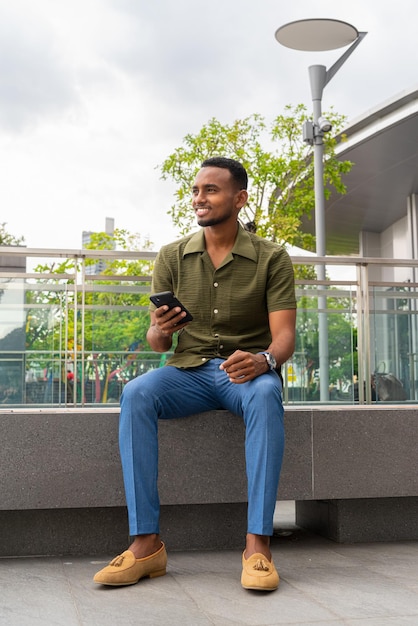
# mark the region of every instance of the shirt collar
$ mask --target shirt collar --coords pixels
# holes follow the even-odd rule
[[[248,258],[253,261],[257,261],[257,256],[250,234],[240,225],[238,225],[238,230],[236,239],[231,253],[237,255]],[[204,228],[191,236],[184,249],[183,257],[189,254],[201,252],[205,252],[206,246],[205,248]]]

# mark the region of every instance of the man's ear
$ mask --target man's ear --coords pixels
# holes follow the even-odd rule
[[[241,190],[240,190],[237,196],[237,202],[236,204],[237,208],[241,209],[246,203],[248,199],[248,194],[247,190],[243,189]]]

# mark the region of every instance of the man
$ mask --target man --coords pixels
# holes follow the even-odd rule
[[[162,248],[156,260],[152,283],[152,292],[172,291],[193,315],[193,322],[183,323],[184,314],[179,307],[150,307],[151,319],[147,340],[154,351],[165,352],[171,349],[174,333],[178,333],[178,345],[164,368],[151,371],[129,382],[122,393],[120,424],[120,448],[131,535],[134,539],[130,547],[94,577],[95,582],[110,585],[136,584],[141,577],[165,575],[167,555],[159,536],[159,503],[157,485],[158,461],[157,421],[223,408],[243,417],[246,428],[245,450],[248,485],[248,529],[243,557],[242,587],[249,589],[272,590],[278,587],[279,577],[272,560],[269,544],[273,529],[273,518],[284,446],[282,387],[276,368],[287,360],[294,351],[296,307],[292,264],[286,250],[243,229],[238,222],[238,214],[247,201],[247,174],[242,165],[231,159],[216,157],[204,161],[192,188],[192,204],[201,230]]]

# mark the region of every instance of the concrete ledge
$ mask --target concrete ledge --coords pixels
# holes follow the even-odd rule
[[[409,498],[386,498],[312,501],[301,501],[296,503],[296,523],[302,527],[340,543],[374,542],[381,541],[418,541],[418,497]]]
[[[0,511],[0,557],[43,556],[72,555],[72,556],[117,554],[128,545],[128,524],[126,507],[103,507],[99,508],[89,508],[49,509]],[[246,516],[247,502],[241,503],[194,505],[162,505],[160,523],[162,536],[169,550],[204,550],[241,549],[244,544],[246,531]]]
[[[127,516],[126,507],[109,507],[105,508],[96,508],[48,509],[0,511],[0,557],[45,556],[71,555],[75,556],[118,553],[128,545]]]
[[[124,492],[118,446],[118,410],[87,411],[51,410],[51,411],[0,413],[2,444],[0,448],[0,465],[2,469],[2,480],[0,484],[0,510],[16,510],[61,508],[116,507],[125,505]],[[244,428],[241,418],[224,411],[215,411],[180,419],[161,422],[159,426],[160,461],[159,476],[160,501],[163,505],[224,503],[243,502],[247,499],[244,452]],[[311,420],[309,411],[300,411],[296,417],[286,416],[287,445],[280,496],[283,500],[310,497],[312,472],[311,459]]]
[[[103,537],[108,534],[108,541],[120,544],[120,536],[127,534],[125,502],[118,447],[118,410],[117,409],[0,411],[2,479],[0,483],[0,556],[18,554],[23,536],[32,533],[25,549],[26,554],[101,553],[111,551]],[[418,445],[418,408],[414,407],[350,407],[289,408],[285,411],[286,449],[278,500],[313,501],[357,501],[377,499],[397,500],[398,522],[391,524],[390,538],[403,538],[406,533],[393,531],[415,510],[418,491],[418,476],[416,470],[416,452]],[[161,524],[165,538],[172,549],[233,547],[235,539],[242,546],[241,532],[245,534],[246,488],[244,453],[244,427],[240,418],[225,411],[215,411],[160,423],[160,468],[159,483],[162,508]],[[359,506],[349,509],[340,504],[336,523],[324,525],[324,506],[313,504],[310,510],[299,508],[299,522],[313,528],[321,528],[336,540],[348,541],[349,533],[344,528]],[[369,505],[374,512],[372,528],[378,540],[386,536],[382,507]],[[213,528],[226,534],[226,546],[215,545]]]

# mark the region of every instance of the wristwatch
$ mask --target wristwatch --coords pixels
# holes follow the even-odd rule
[[[275,370],[277,366],[277,363],[275,358],[272,353],[268,352],[261,352],[263,353],[260,353],[264,355],[270,370]]]

